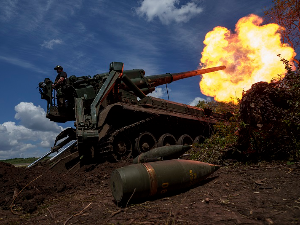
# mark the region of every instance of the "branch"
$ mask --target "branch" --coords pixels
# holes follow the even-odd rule
[[[64,223],[64,225],[66,225],[69,220],[76,216],[79,216],[83,211],[89,207],[92,203],[89,203],[85,208],[78,213],[74,215],[73,215],[67,219]]]
[[[22,190],[19,192],[18,193],[13,199],[13,200],[10,206],[11,212],[14,214],[12,210],[13,204],[16,199],[23,190],[33,182],[42,176],[44,174],[42,174],[40,175],[33,180],[28,183],[28,184],[24,186]]]

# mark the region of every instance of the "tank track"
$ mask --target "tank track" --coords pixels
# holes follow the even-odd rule
[[[113,149],[113,143],[116,137],[119,135],[131,136],[133,133],[137,133],[141,130],[145,128],[145,126],[151,122],[152,122],[155,117],[154,116],[143,120],[141,120],[137,122],[127,126],[125,126],[121,128],[116,130],[107,137],[106,140],[100,142],[97,147],[100,149],[101,149],[101,153],[108,153],[108,154],[112,153],[114,154],[115,153]]]

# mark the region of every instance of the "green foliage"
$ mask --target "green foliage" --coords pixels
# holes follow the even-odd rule
[[[281,35],[282,42],[287,44],[294,49],[298,49],[300,46],[300,30],[299,26],[300,22],[300,15],[299,17],[300,7],[299,0],[273,0],[274,6],[265,10],[264,11],[266,22],[271,23],[275,23],[284,28],[279,30],[279,32]],[[299,60],[295,58],[294,63],[300,67]]]
[[[239,128],[240,124],[239,115],[239,105],[235,105],[233,102],[227,103],[213,101],[209,102],[204,101],[200,101],[196,106],[205,109],[209,109],[216,113],[220,113],[225,115],[229,113],[231,116],[231,118],[227,120],[217,122],[214,126],[214,131],[210,138],[205,139],[204,143],[197,145],[194,149],[191,154],[193,159],[210,163],[221,164],[222,157],[226,151],[235,149],[235,145],[237,140],[237,135]]]
[[[281,61],[285,64],[286,71],[287,69],[287,74],[285,78],[281,80],[281,84],[282,83],[287,86],[288,89],[291,94],[291,97],[287,102],[289,106],[289,109],[282,120],[288,130],[287,135],[291,136],[293,151],[292,149],[293,154],[292,156],[299,159],[300,157],[300,102],[300,70],[296,71],[292,71],[292,68],[288,61],[282,58],[281,57]]]
[[[31,163],[38,159],[39,158],[32,157],[30,158],[16,158],[4,160],[0,160],[1,161],[6,163],[15,164]]]
[[[269,84],[265,82],[260,82],[253,85],[245,94],[240,105],[241,120],[246,124],[241,129],[239,133],[238,146],[243,155],[248,160],[262,160],[285,159],[291,159],[298,160],[300,155],[300,109],[299,105],[300,99],[300,76],[299,71],[292,71],[292,67],[287,60],[280,58],[284,64],[287,72],[285,76],[278,76],[278,79]]]
[[[228,102],[230,103],[219,102],[212,100],[214,101],[199,101],[197,105],[195,106],[204,109],[209,109],[213,111],[211,112],[218,113],[231,113],[236,114],[239,112],[239,108],[237,104],[234,104],[234,101]],[[240,99],[237,99],[237,102],[240,102]]]
[[[300,160],[300,70],[294,72],[289,62],[281,57],[281,61],[284,63],[287,72],[285,76],[280,75],[270,83],[260,82],[252,85],[251,89],[244,93],[243,97],[236,106],[233,102],[228,103],[200,101],[196,106],[206,110],[210,110],[215,113],[227,114],[229,113],[233,116],[228,120],[224,121],[220,121],[214,125],[214,131],[210,138],[208,138],[201,144],[195,147],[191,154],[193,159],[213,163],[221,164],[224,158],[233,158],[239,160],[248,161],[271,160],[275,159]]]

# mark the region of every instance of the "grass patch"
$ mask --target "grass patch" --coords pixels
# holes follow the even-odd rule
[[[31,158],[15,158],[11,159],[1,160],[0,161],[3,162],[15,165],[16,164],[31,163],[38,159],[39,158],[33,157],[29,157]],[[48,158],[50,158],[49,156]]]

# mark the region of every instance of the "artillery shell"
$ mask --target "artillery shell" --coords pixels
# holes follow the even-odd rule
[[[190,149],[191,149],[192,145],[173,145],[169,146],[165,146],[156,148],[149,151],[141,154],[134,159],[133,158],[133,163],[141,163],[153,161],[158,161],[162,159],[172,159],[177,158],[184,153]],[[158,160],[153,160],[153,159],[157,159]]]
[[[116,169],[112,174],[110,180],[110,186],[114,199],[118,202],[125,202],[131,199],[133,200],[147,198],[152,196],[161,195],[191,187],[207,177],[218,169],[219,169],[219,166],[198,161],[177,159],[153,162],[138,164],[134,164],[124,167]]]

